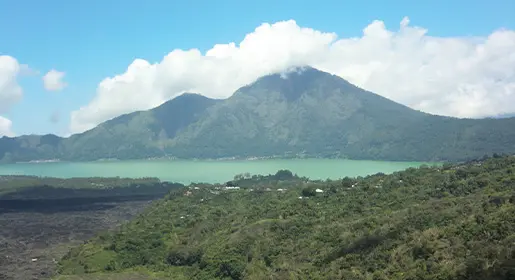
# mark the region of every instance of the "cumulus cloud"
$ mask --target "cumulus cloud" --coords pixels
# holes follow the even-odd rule
[[[12,122],[8,119],[1,116],[0,117],[0,137],[6,136],[13,137],[14,135],[14,134],[11,129],[12,125]]]
[[[43,81],[45,89],[49,91],[59,91],[65,88],[67,85],[63,80],[65,73],[52,69],[43,76]]]
[[[17,60],[11,56],[1,55],[0,58],[0,114],[6,111],[15,103],[19,101],[22,97],[23,93],[22,89],[17,82],[17,78],[20,72],[21,67]]]
[[[12,106],[22,98],[23,92],[17,81],[17,77],[25,71],[28,71],[28,66],[24,65],[20,65],[16,59],[10,56],[4,55],[0,55],[0,114],[4,113],[9,110]],[[11,129],[12,129],[12,121],[0,115],[0,137],[5,136],[15,136]]]
[[[92,101],[71,114],[71,132],[80,132],[91,128],[99,123],[124,113],[151,108],[186,91],[198,92],[209,97],[220,98],[228,97],[238,88],[253,81],[263,75],[284,70],[296,66],[309,65],[342,77],[359,86],[416,109],[435,114],[463,117],[480,117],[515,112],[515,31],[499,29],[484,37],[437,37],[428,35],[428,30],[412,25],[406,16],[395,30],[387,29],[383,21],[376,20],[365,27],[361,36],[353,38],[338,38],[337,34],[299,26],[292,20],[260,25],[239,43],[218,44],[203,54],[198,49],[184,50],[176,49],[165,56],[161,62],[153,64],[139,58],[129,65],[126,72],[103,80],[98,86],[96,95]]]

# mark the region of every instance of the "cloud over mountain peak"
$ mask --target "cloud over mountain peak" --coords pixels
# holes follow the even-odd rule
[[[93,127],[101,122],[121,114],[154,107],[184,92],[198,92],[209,97],[224,98],[229,96],[240,87],[253,82],[259,77],[272,73],[280,73],[297,66],[309,65],[339,76],[360,87],[377,93],[398,102],[429,113],[462,117],[480,117],[515,112],[515,31],[500,29],[485,37],[436,37],[428,35],[428,29],[411,25],[408,17],[402,19],[397,30],[388,30],[383,21],[377,20],[365,27],[361,37],[339,39],[336,33],[322,31],[300,26],[293,20],[262,24],[249,34],[239,43],[217,44],[203,55],[198,49],[183,50],[177,49],[165,56],[161,62],[153,64],[137,58],[128,68],[126,72],[111,78],[107,78],[99,84],[96,95],[90,103],[71,114],[71,132],[80,132]]]

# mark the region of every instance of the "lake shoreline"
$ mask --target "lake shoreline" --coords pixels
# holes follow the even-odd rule
[[[235,175],[246,173],[253,175],[263,175],[274,174],[279,170],[287,169],[295,174],[315,180],[336,179],[347,177],[364,176],[379,173],[387,174],[413,167],[418,167],[424,165],[439,165],[439,163],[423,162],[406,162],[334,159],[280,159],[208,161],[204,160],[162,160],[107,161],[85,162],[58,162],[5,164],[0,165],[0,175],[21,175],[63,178],[86,177],[105,177],[138,178],[153,177],[165,181],[185,184],[196,183],[223,183],[233,179]]]
[[[244,161],[252,161],[275,160],[309,160],[313,159],[336,160],[365,161],[374,161],[397,162],[420,162],[418,161],[382,159],[356,159],[343,156],[326,156],[296,155],[292,156],[278,155],[272,156],[258,156],[236,157],[205,158],[182,158],[170,156],[143,158],[128,159],[108,158],[103,158],[95,160],[85,161],[65,160],[57,158],[55,159],[43,159],[26,161],[6,162],[0,162],[0,166],[8,164],[25,164],[32,163],[30,164],[53,163],[94,163],[99,162],[144,161],[201,161],[214,162],[237,161],[235,162]],[[428,163],[437,163],[441,164],[446,161],[428,161]],[[422,162],[427,162],[425,161],[419,161]]]

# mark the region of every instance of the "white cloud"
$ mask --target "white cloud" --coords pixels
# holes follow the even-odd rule
[[[439,37],[429,36],[426,29],[409,26],[409,18],[403,18],[397,30],[388,30],[382,21],[375,21],[365,28],[361,37],[339,39],[335,33],[327,33],[308,28],[299,27],[293,20],[268,24],[263,24],[247,35],[239,45],[233,43],[216,45],[204,54],[195,49],[185,51],[176,49],[163,58],[161,62],[153,64],[141,59],[135,60],[124,73],[104,80],[99,84],[95,98],[88,104],[71,114],[71,132],[81,132],[120,114],[153,107],[185,91],[198,92],[210,97],[222,98],[230,96],[236,89],[253,81],[260,76],[273,72],[279,72],[292,66],[309,65],[340,76],[361,87],[417,109],[436,114],[464,117],[476,117],[515,112],[515,31],[498,30],[486,37]]]
[[[59,91],[65,88],[67,85],[63,80],[65,73],[52,69],[43,76],[43,81],[45,89],[49,91]]]
[[[22,98],[23,94],[22,89],[17,82],[17,78],[20,73],[21,66],[16,59],[10,56],[4,55],[0,55],[0,114],[6,112],[13,104],[17,102]]]
[[[14,135],[14,134],[11,129],[12,127],[12,122],[8,119],[1,116],[0,117],[0,137],[6,136],[13,137]]]
[[[23,96],[23,91],[17,81],[18,76],[25,73],[28,73],[30,69],[27,65],[22,65],[13,57],[5,55],[0,55],[0,114],[4,113],[10,109],[12,105],[19,101]],[[12,121],[0,115],[0,137],[5,136],[15,136],[11,129],[12,129]]]

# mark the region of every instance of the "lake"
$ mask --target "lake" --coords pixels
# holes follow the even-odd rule
[[[328,159],[269,159],[265,160],[240,160],[214,161],[192,160],[145,160],[123,161],[73,162],[25,163],[21,163],[0,165],[0,175],[30,175],[65,178],[76,177],[127,177],[131,178],[144,177],[156,177],[163,180],[187,184],[194,182],[221,183],[230,180],[237,174],[245,173],[266,175],[275,173],[281,169],[288,169],[300,176],[304,176],[314,179],[337,179],[347,176],[351,177],[368,175],[380,172],[390,173],[412,167],[417,167],[425,163],[419,162],[400,162]]]

